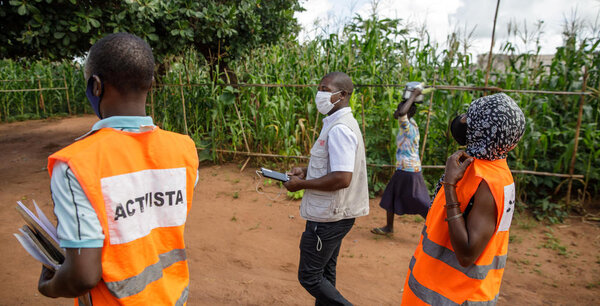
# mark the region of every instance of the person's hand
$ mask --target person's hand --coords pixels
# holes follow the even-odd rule
[[[413,99],[413,100],[417,98],[418,96],[422,94],[422,89],[418,87],[417,87],[412,90],[411,95],[409,99]]]
[[[445,174],[444,181],[449,184],[455,185],[459,181],[461,180],[465,172],[469,165],[473,162],[474,158],[470,156],[463,150],[457,151],[449,157],[448,157],[445,170]]]
[[[45,296],[50,296],[47,289],[51,279],[54,277],[55,272],[49,269],[42,265],[42,269],[38,283],[38,291]]]
[[[304,179],[305,177],[305,173],[303,168],[299,167],[294,167],[289,173],[288,171],[288,175],[292,176],[296,176],[299,178]]]
[[[287,190],[293,192],[303,189],[301,185],[302,181],[304,181],[304,179],[303,179],[298,176],[292,175],[288,181],[283,183]]]

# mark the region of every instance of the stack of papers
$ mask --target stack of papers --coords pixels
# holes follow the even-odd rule
[[[56,228],[49,220],[33,200],[37,216],[19,200],[16,208],[27,224],[18,230],[21,234],[14,234],[17,239],[29,254],[49,269],[56,271],[64,260],[65,256],[65,251],[59,246]]]
[[[56,227],[52,224],[35,202],[33,201],[37,216],[19,200],[16,208],[27,224],[18,230],[21,234],[14,234],[25,250],[33,257],[40,262],[47,268],[53,271],[57,271],[65,259],[65,251],[59,245]],[[78,298],[79,305],[92,306],[90,294],[86,293]]]

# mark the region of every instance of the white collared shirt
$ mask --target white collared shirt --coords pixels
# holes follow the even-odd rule
[[[338,124],[330,129],[328,135],[328,142],[329,160],[331,171],[353,172],[354,170],[355,157],[358,144],[358,140],[356,134],[348,127],[342,124]],[[323,119],[323,129],[325,129],[345,114],[353,112],[350,107],[345,107],[341,109]]]

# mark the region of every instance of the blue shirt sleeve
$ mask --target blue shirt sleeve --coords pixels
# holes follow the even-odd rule
[[[57,230],[60,246],[64,248],[99,248],[103,246],[103,242],[105,237],[97,215],[90,202],[87,198],[75,176],[66,163],[57,160],[54,166],[51,181],[51,192],[54,203],[54,212],[57,218],[58,222]]]

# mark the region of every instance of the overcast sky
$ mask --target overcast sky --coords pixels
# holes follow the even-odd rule
[[[433,39],[443,47],[449,31],[456,28],[470,32],[474,28],[471,52],[477,54],[489,52],[496,0],[380,0],[377,13],[380,17],[399,18],[415,26],[425,24]],[[574,11],[589,27],[596,22],[600,24],[598,16],[600,9],[600,0],[501,0],[496,31],[496,37],[495,52],[499,50],[501,44],[506,41],[509,21],[517,22],[521,28],[526,24],[529,31],[535,29],[535,23],[539,20],[543,20],[542,54],[553,54],[556,47],[561,45],[562,41],[561,35],[565,18],[570,19]],[[330,32],[335,32],[341,24],[357,14],[367,18],[372,12],[372,0],[301,0],[301,4],[307,11],[295,14],[303,29],[300,35],[300,40],[314,37],[317,33]],[[314,27],[316,22],[320,23],[318,27]],[[528,48],[521,45],[522,50]]]

